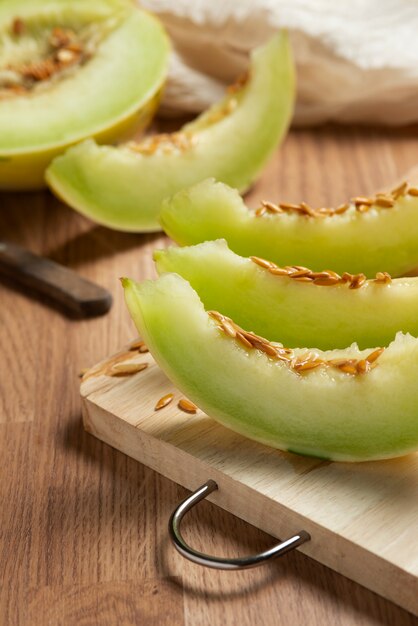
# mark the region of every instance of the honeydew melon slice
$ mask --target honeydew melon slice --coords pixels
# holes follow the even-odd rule
[[[157,19],[124,0],[4,0],[0,6],[0,189],[30,189],[45,186],[44,172],[51,159],[71,145],[92,135],[99,141],[110,142],[148,123],[156,107],[167,69],[169,47],[168,38]]]
[[[265,45],[255,50],[251,58],[248,80],[231,90],[223,100],[176,133],[148,138],[138,144],[129,144],[117,147],[99,146],[93,141],[84,142],[53,161],[47,172],[47,181],[54,192],[71,206],[94,221],[119,230],[132,231],[153,231],[161,229],[157,218],[163,198],[208,176],[214,176],[242,190],[249,186],[285,133],[291,117],[294,95],[294,73],[287,36],[283,33],[276,35]]]
[[[248,437],[277,448],[338,461],[361,461],[394,457],[413,451],[418,448],[418,339],[399,333],[396,338],[374,362],[376,367],[364,374],[352,375],[337,368],[323,365],[299,374],[285,361],[275,359],[259,349],[247,347],[220,329],[217,322],[206,313],[198,296],[186,280],[175,274],[167,274],[157,280],[138,284],[128,279],[123,279],[126,303],[137,328],[160,367],[178,388],[211,417],[228,427]],[[313,351],[319,359],[366,359],[371,350],[361,351],[354,345],[344,350]],[[296,356],[306,351],[294,350]]]
[[[380,279],[369,280],[357,288],[352,288],[354,281],[338,282],[333,273],[311,280],[307,276],[316,274],[288,267],[289,275],[277,274],[278,267],[262,260],[239,257],[230,250],[224,239],[181,248],[172,246],[167,249],[154,251],[154,257],[158,273],[174,272],[185,278],[198,293],[206,309],[220,310],[241,326],[274,341],[283,341],[288,347],[303,346],[315,346],[322,349],[343,348],[356,341],[361,348],[377,345],[385,345],[392,341],[398,331],[408,332],[418,336],[418,278],[403,278],[386,281],[383,273]]]
[[[165,231],[180,245],[192,245],[208,240],[224,238],[233,251],[243,256],[255,255],[269,260],[280,265],[302,265],[318,272],[329,267],[338,272],[363,273],[370,277],[381,271],[387,271],[394,277],[418,267],[418,188],[408,186],[408,193],[381,196],[394,203],[389,209],[374,205],[364,212],[358,211],[353,205],[340,214],[310,217],[296,210],[279,213],[266,212],[260,216],[247,208],[237,191],[210,178],[163,201],[160,221]]]

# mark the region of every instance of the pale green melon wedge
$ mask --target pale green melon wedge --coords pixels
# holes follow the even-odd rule
[[[237,191],[223,184],[210,179],[178,193],[163,203],[160,219],[165,231],[180,245],[190,245],[213,239],[224,238],[233,251],[243,256],[255,255],[272,261],[280,265],[302,265],[317,271],[331,269],[337,272],[365,273],[369,277],[374,277],[377,271],[386,271],[396,277],[418,266],[418,196],[407,193],[400,195],[391,208],[374,206],[365,212],[359,212],[352,205],[345,213],[324,217],[309,217],[294,211],[275,214],[265,213],[259,217],[247,208]],[[418,193],[414,186],[411,191]]]
[[[169,42],[162,26],[152,15],[135,7],[133,3],[123,0],[3,0],[0,4],[0,189],[31,189],[45,186],[44,171],[55,155],[63,153],[68,146],[93,136],[100,142],[111,142],[131,135],[133,131],[147,124],[156,108],[167,71]],[[59,38],[55,33],[57,29],[61,34],[63,48],[60,49]],[[64,44],[69,35],[71,40]]]
[[[275,275],[250,259],[238,256],[229,249],[225,240],[216,240],[189,247],[173,247],[153,252],[159,274],[173,271],[185,278],[198,293],[206,309],[218,310],[230,317],[241,326],[274,341],[281,341],[289,347],[306,346],[315,346],[322,349],[343,348],[356,341],[361,348],[377,345],[385,345],[392,341],[398,331],[408,332],[418,336],[418,278],[398,278],[387,284],[370,279],[358,289],[351,289],[347,283],[324,286],[282,275]]]
[[[337,368],[324,365],[303,373],[296,373],[287,362],[274,359],[256,348],[248,348],[221,330],[215,320],[206,313],[196,293],[184,279],[175,274],[167,274],[157,280],[139,284],[123,278],[127,305],[138,330],[162,370],[184,394],[210,416],[226,426],[248,437],[277,448],[339,461],[359,461],[390,458],[418,449],[418,339],[399,333],[396,338],[374,362],[375,368],[363,374],[351,375]],[[361,351],[353,346],[344,350],[313,351],[318,357],[329,360],[334,358],[365,359],[371,350]],[[296,350],[294,355],[299,355],[305,351]]]
[[[214,176],[242,190],[247,189],[285,133],[291,117],[294,95],[294,73],[287,36],[283,33],[274,36],[267,44],[255,50],[252,56],[248,81],[228,94],[224,100],[210,109],[195,121],[183,127],[179,133],[160,136],[156,140],[146,139],[143,143],[116,147],[101,147],[91,140],[71,149],[52,163],[47,173],[47,181],[55,193],[80,212],[95,221],[119,230],[132,231],[159,231],[158,214],[163,198],[208,176]]]

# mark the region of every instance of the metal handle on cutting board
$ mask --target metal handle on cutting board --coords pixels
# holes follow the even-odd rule
[[[187,544],[181,533],[181,522],[186,513],[190,510],[198,503],[219,488],[214,480],[209,480],[178,505],[171,515],[169,522],[169,535],[175,547],[180,554],[189,560],[197,564],[216,569],[229,570],[238,570],[256,567],[283,555],[310,540],[310,536],[307,532],[302,530],[290,538],[275,545],[271,548],[263,552],[245,557],[231,558],[226,558],[214,556],[199,552]]]

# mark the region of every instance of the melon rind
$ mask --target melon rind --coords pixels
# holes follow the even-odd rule
[[[245,85],[180,130],[190,138],[190,145],[183,150],[160,150],[151,154],[142,154],[126,145],[117,147],[99,146],[91,140],[74,147],[53,161],[47,172],[47,183],[58,196],[82,214],[99,223],[123,231],[160,231],[158,215],[163,198],[212,175],[244,191],[252,183],[286,132],[291,117],[294,98],[294,71],[287,35],[281,32],[253,52],[250,65],[250,78]],[[236,101],[235,109],[225,114],[221,113],[232,99]]]
[[[273,341],[281,341],[288,347],[316,347],[324,350],[346,347],[356,341],[361,348],[386,345],[392,341],[399,330],[418,337],[418,278],[412,277],[395,279],[389,284],[379,284],[373,281],[368,281],[358,289],[350,289],[348,284],[320,286],[305,282],[299,282],[286,276],[275,276],[249,259],[238,256],[229,249],[225,240],[218,240],[185,247],[171,247],[153,252],[158,273],[171,272],[177,273],[187,280],[198,294],[207,310],[219,310],[242,327]]]
[[[128,279],[123,279],[126,303],[138,330],[157,363],[178,389],[210,416],[225,426],[243,435],[273,447],[336,461],[360,461],[384,459],[403,455],[418,449],[418,339],[399,333],[378,360],[376,368],[366,374],[354,376],[329,367],[323,367],[298,375],[283,362],[274,360],[258,350],[249,350],[222,332],[207,314],[197,294],[185,280],[176,274],[167,274],[156,280],[138,284]],[[343,350],[315,351],[321,358],[364,358],[370,351],[361,351],[355,345]]]
[[[99,142],[112,142],[126,137],[149,123],[158,104],[168,65],[169,42],[161,23],[150,14],[123,0],[94,0],[88,3],[77,0],[51,0],[47,2],[19,0],[15,2],[6,1],[0,8],[0,28],[7,32],[14,17],[37,24],[61,26],[76,24],[103,24],[105,35],[91,59],[71,74],[27,96],[20,96],[0,101],[0,189],[37,189],[45,186],[44,173],[51,160],[71,145],[93,136]]]
[[[238,191],[212,179],[208,179],[178,193],[164,201],[160,215],[160,221],[166,233],[180,245],[190,245],[221,238],[226,239],[231,250],[242,256],[259,256],[280,265],[302,265],[316,271],[331,269],[337,272],[365,273],[368,278],[374,278],[376,273],[385,271],[396,277],[418,267],[418,197],[408,195],[398,198],[394,207],[389,209],[373,208],[362,214],[353,208],[341,215],[319,218],[311,218],[293,213],[257,216],[246,207]]]

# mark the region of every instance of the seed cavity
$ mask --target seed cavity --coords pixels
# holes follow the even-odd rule
[[[360,359],[352,358],[348,359],[344,358],[326,360],[321,358],[313,352],[308,351],[302,354],[296,356],[292,349],[284,347],[281,343],[271,342],[264,338],[259,336],[252,332],[246,331],[239,326],[229,318],[216,311],[207,311],[209,317],[215,321],[219,329],[228,336],[240,343],[248,350],[255,349],[266,354],[275,360],[285,362],[290,369],[298,374],[306,373],[321,367],[335,368],[344,373],[355,376],[368,373],[377,365],[376,361],[386,348],[379,348],[373,351],[367,356]],[[234,329],[234,334],[231,334],[230,328]]]
[[[197,412],[198,408],[196,405],[189,400],[185,398],[183,398],[179,400],[177,407],[184,412],[191,414],[195,414]]]
[[[307,202],[293,203],[283,202],[276,204],[266,201],[262,201],[260,207],[255,210],[254,215],[260,217],[267,215],[286,213],[296,213],[307,217],[320,218],[329,216],[342,215],[352,207],[359,213],[364,213],[368,211],[372,208],[383,208],[388,209],[394,207],[398,199],[406,195],[414,196],[418,196],[418,188],[414,187],[409,187],[406,180],[391,191],[383,193],[377,193],[372,197],[361,196],[353,197],[351,203],[340,204],[337,208],[322,207],[318,208],[313,208]]]
[[[240,76],[238,78],[234,83],[227,87],[227,93],[233,95],[231,94],[235,94],[243,89],[249,81],[250,79],[250,74],[248,70],[247,72],[245,72]]]
[[[406,194],[407,192],[408,186],[408,182],[404,181],[390,192],[390,194],[395,200],[399,197]]]
[[[146,156],[152,155],[158,152],[164,154],[184,153],[193,147],[196,143],[196,136],[185,132],[175,132],[173,133],[162,133],[151,136],[138,143],[136,142],[128,142],[127,147],[133,151]]]
[[[222,104],[213,108],[205,117],[205,124],[208,125],[218,122],[233,112],[238,107],[238,101],[236,97],[249,81],[250,77],[249,71],[242,75],[231,85],[226,89],[227,97]]]
[[[267,201],[262,201],[262,205],[260,208],[264,210],[264,212],[267,212],[273,214],[283,213],[285,211],[282,209],[277,205]]]
[[[385,272],[378,272],[376,273],[376,277],[374,280],[375,283],[385,284],[389,284],[393,281],[389,273]]]
[[[0,70],[0,99],[8,98],[18,95],[28,94],[41,84],[62,74],[70,68],[83,65],[86,61],[90,59],[94,51],[91,45],[87,46],[73,30],[59,27],[53,27],[50,32],[47,41],[46,50],[42,57],[25,62],[10,63]],[[11,25],[11,33],[18,38],[27,32],[26,24],[22,19],[17,17],[13,21]]]
[[[387,195],[385,194],[378,194],[375,199],[374,204],[377,206],[385,208],[392,208],[395,204],[395,200]]]
[[[349,285],[349,289],[357,289],[362,287],[367,281],[366,276],[362,273],[354,275]]]
[[[382,353],[383,353],[385,348],[378,348],[366,357],[366,360],[370,363],[374,363]]]
[[[380,284],[390,284],[392,281],[391,275],[386,272],[377,272],[376,278],[369,281],[363,273],[353,274],[346,272],[341,276],[332,270],[326,270],[319,272],[315,272],[302,266],[288,266],[280,267],[265,259],[255,256],[251,256],[250,260],[267,271],[271,274],[277,276],[285,276],[299,282],[305,282],[320,286],[331,286],[347,284],[350,289],[359,289],[368,282],[373,282]]]
[[[174,395],[173,393],[169,393],[159,399],[155,406],[155,411],[157,411],[165,407],[173,401]]]

